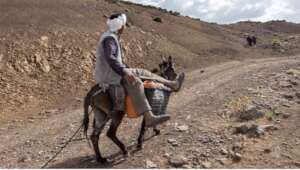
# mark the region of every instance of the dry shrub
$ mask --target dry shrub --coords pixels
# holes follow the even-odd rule
[[[227,108],[234,114],[245,112],[248,107],[252,102],[252,101],[251,97],[247,96],[244,96],[240,97],[236,99],[232,100],[228,103],[226,105]]]

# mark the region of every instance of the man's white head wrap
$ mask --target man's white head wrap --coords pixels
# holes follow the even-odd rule
[[[108,29],[112,32],[116,32],[122,28],[122,27],[126,25],[127,19],[126,15],[125,14],[121,14],[116,18],[112,19],[108,19],[107,22]]]

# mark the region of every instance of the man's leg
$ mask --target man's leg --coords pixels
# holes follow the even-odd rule
[[[130,68],[129,71],[137,77],[141,78],[142,79],[154,80],[167,86],[176,91],[179,91],[180,88],[184,79],[184,74],[180,74],[176,80],[172,81],[166,79],[156,74],[154,74],[149,71],[145,69]]]
[[[112,119],[110,127],[108,131],[107,130],[107,135],[122,151],[125,156],[128,153],[126,148],[124,144],[119,140],[116,134],[119,126],[120,125],[125,114],[124,109],[125,111],[125,92],[124,88],[120,85],[110,85],[109,90],[108,88],[109,95],[111,99],[112,103],[112,109],[111,111],[113,115],[112,114]]]
[[[123,112],[124,112],[125,108],[125,90],[123,86],[121,85],[110,85],[109,90],[108,88],[109,95],[111,99],[112,103],[112,108],[111,108],[112,113]]]
[[[145,95],[143,83],[139,78],[135,84],[130,84],[124,81],[124,87],[126,88],[128,95],[130,95],[132,99],[133,104],[137,113],[141,115],[142,114],[144,114],[145,118],[146,127],[154,126],[155,125],[160,124],[170,119],[170,116],[166,115],[160,116],[156,116],[152,113],[152,109]]]

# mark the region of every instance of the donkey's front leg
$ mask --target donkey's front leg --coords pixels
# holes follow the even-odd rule
[[[92,142],[96,157],[96,161],[99,162],[103,163],[107,163],[107,159],[102,157],[99,147],[99,137],[101,133],[104,128],[105,125],[108,120],[106,114],[102,112],[98,109],[95,109],[94,113],[94,118],[93,129],[94,127],[92,134],[90,138]]]
[[[125,113],[121,111],[122,112],[117,112],[114,114],[113,115],[111,124],[109,129],[107,133],[107,136],[120,148],[123,153],[123,155],[127,157],[128,155],[129,157],[129,154],[126,147],[125,146],[118,138],[116,135],[119,125],[120,125],[125,114]]]
[[[100,131],[98,130],[94,130],[90,138],[92,142],[96,157],[96,161],[102,163],[107,163],[107,159],[102,157],[102,155],[101,155],[98,143],[99,139]]]

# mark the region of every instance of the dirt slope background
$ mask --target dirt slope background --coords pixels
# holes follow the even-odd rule
[[[173,122],[169,123],[162,137],[151,139],[150,145],[146,145],[145,150],[126,161],[113,167],[146,167],[154,164],[158,167],[174,166],[168,162],[179,150],[186,154],[198,149],[190,158],[185,155],[185,166],[196,167],[251,167],[256,166],[292,167],[299,166],[299,153],[293,151],[299,149],[299,131],[297,131],[297,124],[293,125],[290,121],[298,120],[297,88],[299,92],[298,58],[300,37],[300,25],[283,21],[275,21],[264,23],[243,22],[229,25],[219,25],[185,17],[160,9],[121,2],[94,0],[37,1],[33,0],[1,0],[0,5],[0,89],[1,155],[0,159],[1,167],[38,167],[55,152],[77,126],[81,117],[82,98],[93,83],[93,75],[95,59],[95,46],[101,33],[105,30],[106,17],[115,12],[125,12],[129,18],[129,26],[123,37],[123,49],[130,66],[152,69],[160,62],[162,56],[173,56],[178,69],[189,73],[185,90],[173,98],[169,110],[174,113]],[[227,118],[225,113],[232,115],[240,104],[229,101],[248,102],[250,95],[243,89],[247,84],[252,92],[258,87],[277,87],[279,95],[275,98],[288,100],[287,111],[296,115],[295,119],[289,119],[282,127],[287,126],[286,131],[281,130],[274,132],[293,141],[295,145],[281,146],[282,139],[275,143],[262,142],[266,147],[262,149],[275,149],[273,157],[257,151],[257,147],[230,151],[234,139],[230,135],[233,118]],[[102,167],[91,161],[91,151],[81,139],[55,162],[57,167]],[[257,35],[259,44],[253,48],[246,47],[245,33]],[[280,37],[281,43],[279,49],[273,50],[271,44],[273,36]],[[180,133],[174,130],[178,123],[188,125],[188,132]],[[132,125],[127,122],[125,129],[131,129],[133,137],[137,133],[138,121]],[[227,155],[218,160],[211,157],[220,148]],[[105,143],[103,151],[108,154],[118,150]],[[231,158],[237,159],[250,153],[249,159],[244,159],[236,164],[231,163]],[[276,74],[272,72],[277,72],[282,75],[281,79],[270,76],[270,81],[279,83],[269,84],[266,76]],[[273,118],[274,103],[266,103],[272,107],[264,111]],[[130,136],[120,136],[130,145],[135,140]],[[282,146],[289,156],[280,156]],[[230,102],[230,109],[222,108],[225,102]],[[254,138],[249,142],[271,141]],[[156,17],[162,18],[162,23],[152,21]],[[214,144],[220,138],[224,140],[222,144]],[[275,96],[265,89],[266,96]],[[265,158],[263,163],[252,159]],[[255,72],[266,66],[261,74]],[[186,95],[185,102],[181,102],[182,95]],[[156,145],[161,145],[158,150],[152,150]],[[203,135],[199,139],[191,134]],[[188,144],[191,138],[196,144]],[[262,79],[262,85],[255,79]],[[297,134],[287,133],[288,129]],[[145,154],[149,161],[146,166]],[[239,99],[247,95],[247,100]],[[220,120],[217,115],[224,115]],[[74,165],[74,160],[81,162]],[[165,154],[166,159],[160,159]],[[250,80],[243,80],[244,76]],[[283,87],[288,91],[281,91]],[[168,142],[175,143],[169,146]],[[263,60],[270,57],[273,59]]]

